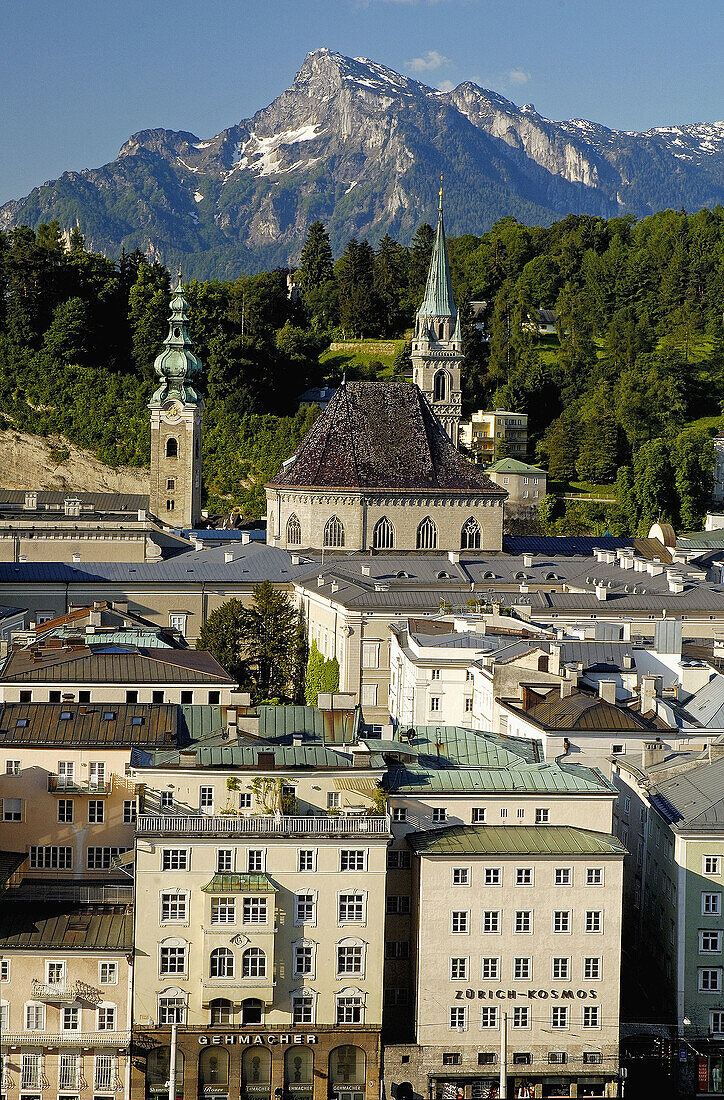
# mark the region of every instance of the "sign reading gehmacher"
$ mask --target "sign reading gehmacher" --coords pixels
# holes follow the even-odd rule
[[[230,1034],[202,1034],[198,1036],[199,1045],[258,1045],[315,1044],[319,1041],[317,1035],[311,1034],[284,1033],[278,1034],[266,1033],[246,1034],[228,1033]]]

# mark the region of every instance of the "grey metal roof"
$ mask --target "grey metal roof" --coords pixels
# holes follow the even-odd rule
[[[720,728],[724,722],[724,675],[716,673],[711,680],[697,691],[685,704],[685,710],[700,726]]]
[[[57,948],[86,951],[101,950],[127,952],[133,950],[133,913],[124,907],[104,906],[85,907],[63,904],[4,902],[0,908],[0,947],[4,950],[31,950]]]
[[[457,313],[454,301],[449,264],[447,254],[442,203],[442,190],[441,188],[435,239],[429,267],[423,300],[418,312],[418,316],[437,317],[455,317]]]
[[[624,657],[631,657],[635,665],[635,646],[629,641],[575,641],[564,640],[561,644],[562,648],[561,659],[561,664],[579,663],[583,665],[584,670],[597,671],[616,671],[624,669]]]
[[[523,553],[536,553],[551,555],[592,555],[595,549],[614,549],[633,546],[634,540],[629,537],[599,536],[535,536],[531,535],[517,536],[503,534],[503,550],[508,553],[519,555]]]
[[[653,790],[653,801],[669,820],[679,828],[707,830],[724,826],[724,758],[710,763],[706,762],[699,766],[660,783]]]
[[[411,834],[407,839],[413,850],[424,856],[449,855],[509,855],[624,856],[627,850],[615,836],[571,826],[557,825],[528,826],[524,825],[499,826],[482,825],[478,826],[457,826]]]
[[[412,634],[411,636],[418,645],[425,647],[456,649],[487,649],[493,648],[488,640],[486,645],[486,635],[474,632],[453,632],[446,635],[428,635]]]
[[[465,727],[445,725],[418,725],[413,727],[414,733],[412,745],[416,752],[424,758],[421,762],[423,766],[464,767],[503,767],[519,761],[536,762],[542,758],[540,742],[530,739],[477,731]]]
[[[123,748],[160,745],[169,740],[179,743],[186,739],[178,724],[176,704],[147,704],[9,703],[0,707],[0,745],[31,745],[41,747],[79,747],[84,745]]]

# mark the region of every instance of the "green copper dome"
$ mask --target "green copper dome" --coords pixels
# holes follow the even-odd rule
[[[424,297],[418,313],[418,317],[425,316],[442,318],[446,317],[451,318],[457,315],[453,294],[447,253],[443,217],[442,186],[439,193],[439,202],[437,228]]]
[[[187,329],[187,315],[188,305],[184,298],[180,271],[177,284],[173,291],[170,304],[169,331],[162,350],[155,359],[154,368],[162,382],[153,395],[150,404],[159,404],[168,399],[176,397],[186,405],[198,405],[201,398],[189,381],[201,375],[203,365],[193,351],[191,342]]]

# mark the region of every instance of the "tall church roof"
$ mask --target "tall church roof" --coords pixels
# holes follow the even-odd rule
[[[418,316],[455,317],[457,313],[454,301],[445,237],[441,187],[440,192],[436,233],[423,301],[418,312]]]
[[[269,484],[273,486],[297,486],[327,488],[472,491],[500,495],[506,493],[456,450],[418,387],[408,382],[355,382],[343,384],[302,441],[295,455]]]
[[[177,284],[172,293],[170,304],[169,331],[164,343],[163,349],[156,358],[154,368],[162,382],[151,398],[151,405],[159,404],[169,398],[178,398],[184,404],[196,405],[201,399],[190,382],[202,372],[202,364],[192,349],[192,343],[187,330],[188,316],[188,306],[183,296],[182,276],[179,270]]]

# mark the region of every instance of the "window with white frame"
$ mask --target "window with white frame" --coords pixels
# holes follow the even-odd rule
[[[536,808],[535,813],[535,824],[546,824],[550,822],[550,810],[547,808]]]
[[[4,822],[20,822],[23,818],[23,800],[19,798],[2,798],[2,818]]]
[[[532,973],[532,959],[529,957],[515,957],[513,960],[513,978],[516,980],[530,980]]]
[[[375,669],[379,667],[380,645],[380,641],[362,641],[362,667],[365,669]]]
[[[553,1006],[551,1010],[551,1028],[555,1030],[567,1029],[569,1025],[569,1010],[568,1006]]]
[[[467,980],[468,974],[468,957],[451,957],[449,961],[450,963],[450,980]]]
[[[721,992],[721,968],[699,968],[698,973],[698,988],[700,992]]]
[[[466,696],[464,702],[464,709],[465,713],[472,713],[473,709],[473,696]]]
[[[208,812],[213,812],[214,804],[214,790],[213,786],[207,785],[202,785],[199,790],[199,804],[200,810]]]
[[[308,893],[299,894],[295,895],[295,924],[298,925],[316,923],[316,894]]]
[[[450,929],[452,934],[467,934],[469,931],[469,912],[466,910],[452,910],[450,916]]]
[[[292,1022],[296,1025],[311,1025],[315,1022],[314,1018],[315,998],[311,993],[300,992],[296,992],[291,995],[292,1015]]]
[[[247,871],[250,873],[259,873],[264,871],[265,867],[265,853],[264,849],[249,849],[247,853]]]
[[[211,897],[211,925],[232,925],[236,923],[236,898],[229,896]]]
[[[355,849],[351,850],[345,849],[340,850],[340,871],[364,871],[366,866],[366,850],[362,849]]]
[[[447,819],[447,810],[443,807],[434,807],[432,810],[432,823],[444,823]]]
[[[66,962],[51,960],[46,963],[46,984],[55,985],[64,985],[66,977]]]
[[[432,696],[429,701],[430,705],[429,709],[431,713],[440,712],[440,706],[441,700],[439,696]]]
[[[186,1018],[187,1000],[187,996],[180,991],[174,995],[164,994],[160,995],[158,1001],[158,1020],[160,1026],[170,1025],[174,1023],[181,1024],[185,1023]]]
[[[338,919],[339,923],[360,923],[364,921],[364,897],[362,893],[344,893],[339,895],[338,906]]]
[[[341,795],[339,791],[328,791],[326,801],[328,811],[329,810],[341,809]]]
[[[699,949],[700,953],[721,953],[722,934],[721,931],[713,930],[699,930]]]
[[[20,760],[6,760],[5,774],[9,776],[22,776],[22,765]]]
[[[314,977],[315,968],[316,944],[308,941],[302,941],[293,944],[293,972],[295,977]]]
[[[239,809],[252,809],[252,793],[248,791],[239,792]]]
[[[500,974],[500,959],[497,957],[481,957],[481,979],[495,981],[499,980]]]
[[[596,1029],[600,1027],[600,1006],[583,1006],[582,1023],[583,1028],[588,1029]]]
[[[465,1030],[467,1025],[467,1007],[463,1006],[456,1006],[449,1009],[449,1028],[452,1030]]]
[[[268,906],[266,898],[252,897],[243,897],[243,913],[242,920],[244,925],[258,925],[267,923]]]
[[[453,867],[451,871],[451,881],[453,886],[470,886],[470,867]]]
[[[135,798],[123,801],[123,824],[133,824],[136,822],[137,814],[137,806]]]
[[[80,1056],[75,1053],[61,1053],[59,1057],[58,1068],[58,1086],[59,1090],[81,1091],[81,1065]]]
[[[586,867],[586,886],[599,886],[603,885],[603,867]]]
[[[218,849],[216,853],[216,873],[229,873],[233,872],[234,864],[234,853],[233,849]]]
[[[431,680],[440,680],[441,676],[441,670],[438,668],[434,668],[430,670],[430,676]]]
[[[115,1031],[116,1025],[116,1005],[104,1004],[97,1007],[97,1031]]]
[[[186,923],[188,919],[188,894],[184,892],[172,891],[170,892],[161,892],[161,923]]]
[[[603,912],[599,910],[590,910],[585,913],[584,931],[588,933],[600,933],[603,929]]]
[[[364,971],[363,946],[356,943],[343,942],[337,945],[336,956],[336,967],[338,975],[353,975],[362,976]]]
[[[11,964],[9,959],[0,959],[0,982],[7,982],[10,980],[11,968]]]
[[[719,1010],[710,1011],[709,1021],[710,1031],[713,1035],[720,1035],[724,1034],[724,1011]]]
[[[721,893],[706,892],[702,892],[701,897],[701,909],[702,915],[719,915],[721,911]]]
[[[571,868],[554,868],[554,884],[557,886],[570,886],[572,881],[572,873]]]
[[[703,873],[707,875],[719,875],[721,866],[720,857],[712,855],[707,855],[703,857]]]
[[[486,817],[486,809],[482,807],[473,807],[471,813],[471,820],[472,824],[480,824],[485,823]]]
[[[483,933],[499,933],[501,930],[501,915],[500,911],[493,911],[483,910],[482,929]]]
[[[360,699],[362,707],[376,707],[378,702],[378,684],[363,684],[362,686]]]
[[[502,885],[502,869],[498,867],[488,867],[484,869],[484,886],[498,886]]]
[[[76,1005],[63,1005],[61,1015],[61,1028],[64,1032],[80,1030],[80,1008]]]
[[[498,1027],[498,1007],[485,1005],[481,1007],[480,1022],[481,1029],[493,1029]]]
[[[161,854],[161,871],[178,870],[189,870],[189,853],[187,849],[171,849],[163,848]]]
[[[31,869],[73,869],[73,849],[69,846],[37,846],[31,845],[29,851],[29,864]]]
[[[514,916],[514,932],[520,934],[528,934],[533,932],[533,910],[517,910]]]
[[[91,799],[88,803],[88,823],[91,824],[104,823],[104,801],[101,799]]]
[[[533,868],[527,867],[522,867],[516,868],[515,883],[518,886],[528,886],[533,885]]]
[[[512,1023],[512,1027],[515,1029],[526,1029],[530,1028],[530,1019],[531,1021],[530,1008],[527,1006],[518,1006],[513,1008]]]
[[[171,809],[174,805],[174,795],[172,791],[161,791],[159,795],[159,804],[161,810]]]
[[[116,1079],[115,1056],[108,1054],[95,1054],[94,1081],[94,1090],[108,1092],[114,1090]]]
[[[118,963],[114,961],[101,961],[98,966],[99,984],[104,985],[116,985],[118,982]]]
[[[185,946],[160,946],[159,951],[159,972],[161,976],[177,974],[184,974],[186,970],[186,960],[187,954]]]
[[[342,990],[336,997],[336,1021],[337,1025],[348,1024],[364,1024],[364,996],[358,991]]]
[[[553,911],[553,933],[570,933],[571,929],[571,915],[570,911]]]
[[[306,871],[313,872],[316,870],[316,850],[312,849],[300,849],[298,853],[298,871],[302,872]]]
[[[407,822],[407,807],[392,807],[392,822]]]
[[[235,961],[233,952],[228,948],[222,947],[211,950],[209,958],[209,978],[229,979],[234,977],[235,967]]]
[[[583,976],[586,981],[598,980],[602,977],[601,957],[584,957],[583,962]]]
[[[41,1089],[42,1071],[42,1055],[38,1053],[23,1053],[21,1056],[21,1063],[20,1086],[21,1090],[37,1089]]]
[[[246,948],[242,955],[242,978],[266,978],[267,966],[266,955],[262,949],[256,947]]]
[[[552,957],[551,963],[552,981],[570,981],[570,957]]]
[[[34,1002],[30,1002],[25,1004],[25,1031],[45,1031],[45,1007],[42,1003]]]

